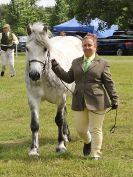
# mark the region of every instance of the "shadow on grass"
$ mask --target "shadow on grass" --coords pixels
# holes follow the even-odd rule
[[[30,157],[28,154],[28,153],[30,149],[31,144],[31,140],[23,140],[25,139],[18,140],[4,141],[0,142],[0,159],[6,162],[7,162],[10,160],[16,160],[32,162],[33,161],[46,161],[44,162],[51,160],[61,159],[65,160],[72,159],[76,159],[78,158],[83,159],[83,157],[74,155],[70,152],[69,151],[69,145],[68,143],[67,148],[68,150],[64,153],[56,152],[55,147],[56,149],[57,141],[58,140],[51,138],[40,138],[39,142],[40,142],[39,152],[40,156],[38,157]],[[70,142],[70,143],[74,143],[76,140],[75,138],[75,140]]]

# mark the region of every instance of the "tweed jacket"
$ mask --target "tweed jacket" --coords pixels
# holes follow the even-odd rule
[[[57,76],[65,82],[67,83],[71,83],[75,81],[75,89],[73,93],[72,104],[72,110],[79,111],[80,111],[84,110],[85,106],[90,110],[104,110],[107,108],[111,107],[111,104],[119,102],[118,101],[118,96],[116,92],[115,86],[110,73],[109,66],[108,62],[106,60],[102,59],[97,55],[96,56],[92,63],[86,72],[83,71],[82,67],[83,61],[83,57],[78,58],[74,60],[73,61],[71,67],[68,72],[64,71],[59,64],[54,67],[53,70]]]

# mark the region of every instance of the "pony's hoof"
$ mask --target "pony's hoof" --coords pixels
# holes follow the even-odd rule
[[[68,150],[65,148],[61,148],[63,149],[57,148],[56,147],[56,152],[64,153]]]
[[[29,155],[30,156],[34,156],[39,157],[39,154],[37,148],[34,148],[30,150]]]
[[[56,152],[65,153],[67,151],[66,147],[61,147],[63,148],[59,147],[56,147]]]
[[[61,141],[56,148],[56,152],[60,152],[63,153],[67,151],[66,147],[64,143],[64,141]]]

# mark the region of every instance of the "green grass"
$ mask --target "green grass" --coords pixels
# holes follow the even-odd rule
[[[83,143],[77,134],[74,128],[71,107],[71,97],[69,97],[67,102],[68,110],[68,115],[69,129],[70,127],[72,141],[67,146],[68,151],[62,155],[55,152],[55,148],[57,143],[57,128],[54,121],[56,107],[50,103],[44,102],[41,104],[40,113],[40,129],[39,133],[40,147],[40,156],[37,160],[28,156],[28,152],[31,142],[30,119],[30,111],[27,102],[27,98],[25,86],[25,55],[20,54],[15,59],[16,77],[12,78],[9,75],[9,66],[8,66],[5,77],[0,78],[0,177],[77,177],[133,177],[133,109],[133,56],[124,56],[120,57],[116,56],[104,56],[109,62],[111,66],[112,77],[115,82],[120,99],[120,103],[118,111],[117,124],[117,129],[114,134],[110,134],[109,130],[114,123],[115,111],[109,112],[106,116],[103,128],[103,132],[104,136],[102,149],[103,153],[102,159],[98,161],[93,161],[89,158],[83,157],[82,150]]]

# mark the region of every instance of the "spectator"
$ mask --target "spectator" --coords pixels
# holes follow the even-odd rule
[[[10,73],[11,77],[14,77],[16,74],[14,66],[14,45],[17,45],[19,43],[17,38],[14,33],[13,34],[10,30],[10,26],[9,24],[5,24],[3,27],[3,31],[0,35],[1,47],[1,51],[2,63],[2,67],[1,76],[3,77],[5,73],[7,62],[8,61],[9,61],[10,69]]]
[[[74,117],[75,125],[77,132],[84,142],[83,148],[83,152],[84,156],[92,155],[91,156],[92,159],[97,160],[101,157],[101,149],[103,137],[102,132],[102,128],[105,115],[107,108],[112,107],[112,109],[117,109],[118,105],[118,97],[113,80],[112,79],[110,71],[108,62],[100,57],[96,54],[97,46],[97,37],[93,34],[89,33],[83,38],[82,43],[84,54],[83,56],[76,59],[72,62],[72,66],[68,72],[64,71],[54,58],[52,61],[52,68],[58,77],[67,83],[75,82],[76,86],[73,95],[72,104],[72,108]]]
[[[64,31],[60,31],[62,32],[59,32],[59,36],[66,36],[66,33]]]

